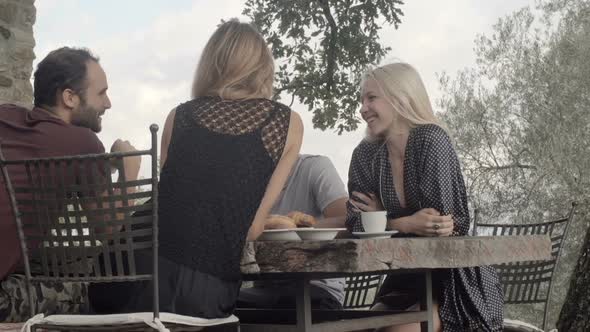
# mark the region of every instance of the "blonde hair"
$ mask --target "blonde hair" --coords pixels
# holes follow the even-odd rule
[[[426,90],[421,78],[417,71],[410,65],[406,63],[392,63],[367,71],[363,76],[361,84],[361,90],[366,81],[371,79],[375,81],[383,94],[384,98],[389,102],[396,113],[401,117],[406,120],[411,128],[421,125],[430,124],[436,124],[444,128],[442,124],[435,116]]]
[[[221,24],[213,34],[203,50],[195,75],[192,88],[192,97],[209,96],[218,96],[224,99],[241,99],[270,98],[272,94],[272,89],[274,73],[274,63],[272,55],[264,39],[254,26],[250,24],[239,22],[236,18]]]

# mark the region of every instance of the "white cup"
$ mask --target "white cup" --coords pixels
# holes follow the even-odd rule
[[[367,212],[361,212],[361,221],[365,232],[369,233],[373,233],[384,232],[386,228],[387,218],[387,211],[371,211]]]

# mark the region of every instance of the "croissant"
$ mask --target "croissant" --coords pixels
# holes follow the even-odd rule
[[[269,215],[269,216],[266,221],[265,225],[265,229],[292,229],[297,228],[297,226],[293,219],[289,217],[280,215]]]
[[[314,227],[316,221],[314,217],[305,213],[297,211],[293,211],[288,214],[288,217],[292,218],[295,223],[297,227]]]

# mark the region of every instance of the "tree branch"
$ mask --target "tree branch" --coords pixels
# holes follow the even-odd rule
[[[527,190],[527,193],[525,199],[520,204],[524,205],[524,209],[525,209],[529,206],[531,197],[534,191],[535,192],[537,191],[535,190],[548,173],[543,173],[545,174],[540,175],[533,183],[531,187]],[[523,212],[522,208],[518,210],[517,215],[520,219],[521,216],[521,212]]]
[[[492,171],[510,169],[530,169],[537,170],[537,166],[515,163],[517,164],[512,164],[500,166],[493,166],[481,167],[486,171]]]
[[[273,100],[275,100],[283,91],[290,90],[296,90],[291,93],[295,94],[296,91],[302,88],[309,88],[314,86],[314,84],[308,83],[299,82],[297,83],[291,83],[274,89]]]
[[[336,51],[338,31],[337,25],[331,13],[330,9],[329,0],[318,0],[322,8],[324,15],[329,23],[330,29],[329,43],[327,49],[327,65],[326,74],[327,80],[326,85],[328,94],[330,92],[334,82],[334,73],[336,61]]]

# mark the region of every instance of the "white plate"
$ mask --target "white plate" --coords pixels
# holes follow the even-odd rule
[[[357,237],[362,239],[366,239],[373,238],[371,239],[382,238],[389,238],[394,234],[398,233],[398,231],[394,230],[390,231],[378,232],[370,232],[372,233],[366,232],[353,232],[352,234]]]
[[[346,228],[299,228],[295,230],[299,236],[303,240],[314,240],[319,241],[332,240],[337,236],[338,232],[346,230]]]
[[[271,229],[269,230],[264,230],[263,232],[257,240],[262,241],[301,241],[301,239],[296,232],[296,229]]]

